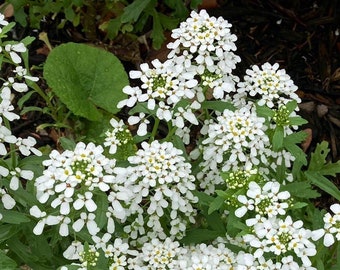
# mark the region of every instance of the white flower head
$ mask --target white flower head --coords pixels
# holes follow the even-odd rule
[[[14,63],[17,64],[21,63],[22,61],[21,57],[16,53],[19,53],[26,52],[27,49],[23,43],[19,43],[17,44],[9,44],[5,45],[5,49],[8,53],[9,52],[11,58]]]

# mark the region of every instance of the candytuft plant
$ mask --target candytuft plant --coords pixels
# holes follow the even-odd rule
[[[276,64],[267,63],[250,67],[243,78],[233,75],[241,59],[237,55],[236,36],[227,20],[210,16],[204,9],[199,12],[192,11],[189,18],[172,31],[173,41],[168,44],[169,52],[166,61],[154,60],[149,64],[144,63],[130,73],[131,85],[123,78],[105,78],[116,72],[114,60],[110,60],[105,68],[78,66],[83,61],[81,55],[91,51],[96,61],[109,54],[83,45],[67,44],[53,50],[45,66],[44,74],[48,83],[72,113],[93,120],[98,120],[102,109],[112,113],[123,107],[130,113],[126,120],[115,116],[106,121],[109,128],[102,133],[103,141],[89,142],[85,136],[84,141],[73,142],[71,138],[65,138],[62,152],[54,149],[44,156],[34,146],[34,138],[21,139],[12,135],[10,122],[19,117],[13,111],[15,99],[9,99],[13,90],[29,90],[21,80],[38,80],[22,71],[20,53],[27,51],[22,43],[3,43],[3,62],[12,66],[16,77],[7,77],[1,88],[1,116],[0,173],[1,177],[0,232],[0,266],[14,269],[24,265],[37,269],[303,269],[337,269],[340,261],[338,247],[339,240],[340,204],[336,202],[327,209],[318,209],[313,200],[325,192],[335,200],[339,200],[339,190],[327,177],[340,173],[340,162],[327,162],[328,146],[326,142],[319,143],[310,158],[298,146],[307,136],[300,127],[307,122],[298,115],[300,98],[296,93],[297,87],[287,73]],[[109,87],[115,88],[120,84],[126,84],[117,96],[112,96]],[[10,26],[0,17],[2,39]],[[68,65],[63,67],[60,61],[66,56]]]

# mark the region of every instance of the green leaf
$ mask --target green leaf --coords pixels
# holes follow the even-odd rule
[[[7,256],[3,250],[0,250],[0,269],[5,270],[12,270],[17,268],[17,263],[9,257]]]
[[[4,224],[0,225],[0,243],[1,243],[6,240],[11,238],[21,230],[21,226],[17,225],[9,224]]]
[[[168,30],[172,30],[172,29],[176,28],[179,22],[180,21],[176,18],[170,18],[170,17],[163,14],[159,13],[159,18],[163,27],[164,28]]]
[[[76,146],[76,142],[66,137],[61,137],[60,136],[59,141],[61,145],[64,150],[69,150],[73,151],[74,150]]]
[[[311,159],[309,165],[308,170],[318,171],[318,170],[322,169],[322,168],[326,162],[326,159],[328,154],[330,150],[328,147],[328,142],[324,141],[318,144],[317,145],[315,150],[311,155]]]
[[[274,111],[274,110],[269,108],[266,106],[259,106],[257,103],[256,106],[256,112],[258,116],[267,118],[271,118],[273,117],[275,112]]]
[[[221,218],[221,217],[220,213],[216,212],[213,212],[213,213],[206,215],[205,216],[208,224],[214,231],[218,231],[225,235],[226,232],[226,226],[223,222]]]
[[[124,86],[128,85],[128,77],[120,61],[112,54],[101,49],[82,44],[70,43],[66,43],[55,48],[49,55],[44,67],[44,76],[49,86],[65,105],[76,115],[84,117],[90,120],[97,121],[101,120],[102,113],[96,108],[98,107],[114,114],[119,111],[116,106],[118,102],[127,96],[121,91]]]
[[[14,224],[19,224],[28,222],[32,221],[23,213],[11,210],[7,210],[1,209],[0,212],[3,216],[3,217],[0,222]]]
[[[300,162],[305,165],[307,164],[306,154],[305,154],[301,148],[294,144],[289,144],[285,143],[284,146],[288,152],[290,152],[296,159],[296,161]]]
[[[200,243],[213,240],[220,236],[224,236],[224,234],[222,232],[210,230],[208,229],[194,229],[192,230],[187,232],[186,236],[180,241],[181,243],[186,244],[193,244]]]
[[[116,19],[112,19],[106,24],[108,25],[103,25],[103,29],[101,30],[106,30],[107,32],[107,37],[110,39],[114,39],[118,34],[120,28],[122,24],[119,18],[114,18]]]
[[[289,113],[293,112],[297,107],[297,102],[295,100],[291,100],[293,101],[288,102],[285,106]]]
[[[31,98],[32,94],[36,93],[33,91],[29,91],[18,100],[17,104],[19,107],[19,109],[22,109],[25,102]]]
[[[195,190],[191,192],[193,193],[193,195],[197,197],[198,197],[199,201],[198,202],[200,205],[209,206],[214,199],[215,198],[211,196],[203,192],[202,192]]]
[[[124,13],[122,14],[121,21],[122,23],[135,22],[137,21],[140,15],[147,6],[151,1],[152,0],[134,0],[133,3],[124,8]]]
[[[97,205],[96,216],[96,221],[99,227],[99,228],[103,228],[107,222],[106,212],[108,207],[108,202],[107,195],[104,193],[100,192],[96,192],[96,200],[95,200]]]
[[[312,189],[312,186],[310,182],[308,181],[304,181],[302,182],[293,182],[282,186],[282,189],[289,192],[291,195],[291,196],[300,198],[309,199],[316,198],[320,196],[320,194],[316,191]]]
[[[329,175],[334,176],[338,173],[340,173],[340,160],[335,163],[327,162],[326,159],[328,154],[330,150],[328,147],[328,142],[324,141],[319,144],[317,144],[315,151],[311,154],[311,158],[310,163],[308,169],[308,171],[316,171],[323,175]]]
[[[273,150],[275,151],[279,151],[282,147],[283,145],[284,131],[282,126],[277,126],[275,129],[273,136],[272,142]]]
[[[232,103],[225,101],[205,101],[201,103],[202,107],[202,109],[209,109],[217,111],[222,112],[226,109],[230,110],[231,111],[235,111],[235,107]]]
[[[191,0],[190,3],[190,8],[192,9],[196,9],[202,2],[202,0]]]
[[[293,205],[289,208],[292,209],[298,209],[303,208],[307,206],[308,206],[308,204],[304,202],[295,202],[297,203],[293,203]]]
[[[305,174],[306,177],[315,185],[335,198],[340,201],[340,192],[338,188],[328,179],[318,172],[314,171],[306,171]]]
[[[153,41],[153,47],[156,49],[160,49],[161,46],[165,39],[164,33],[163,32],[163,28],[158,14],[156,10],[154,9],[152,13],[153,21],[153,28],[151,33],[151,37]]]
[[[289,124],[292,125],[298,125],[296,126],[302,125],[307,123],[309,122],[301,117],[297,116],[298,117],[289,117]]]
[[[284,144],[295,144],[300,143],[305,140],[308,135],[305,131],[298,131],[300,132],[295,132],[291,134],[286,136],[284,139]]]
[[[225,199],[222,197],[216,197],[212,202],[209,207],[208,214],[210,214],[215,211],[220,209],[224,203]]]

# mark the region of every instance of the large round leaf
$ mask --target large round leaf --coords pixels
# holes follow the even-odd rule
[[[97,48],[82,44],[72,43],[67,43],[57,47],[50,52],[44,67],[44,77],[52,90],[69,109],[76,115],[84,117],[90,120],[97,121],[101,119],[101,115],[100,108],[112,113],[118,112],[116,105],[121,100],[126,98],[126,95],[122,92],[122,88],[128,84],[128,77],[119,59],[112,54],[102,49]]]

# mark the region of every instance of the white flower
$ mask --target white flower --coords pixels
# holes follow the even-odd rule
[[[142,102],[146,100],[147,99],[147,95],[144,95],[139,87],[137,87],[125,86],[122,91],[126,94],[130,96],[128,99],[122,100],[117,104],[117,108],[123,108],[124,106],[133,107],[136,103],[137,101]]]
[[[16,141],[16,145],[18,146],[19,150],[23,155],[28,156],[29,156],[31,152],[35,155],[40,156],[42,155],[41,151],[35,148],[34,145],[36,144],[36,140],[33,137],[29,136],[28,137],[23,139],[19,137]]]
[[[45,224],[50,225],[55,225],[59,223],[59,220],[57,216],[47,216],[46,213],[47,212],[41,211],[36,205],[30,208],[30,215],[40,219],[36,225],[33,230],[33,233],[36,235],[41,235],[43,231]]]
[[[137,131],[137,135],[142,136],[146,135],[147,133],[147,125],[151,122],[145,117],[145,113],[141,112],[138,116],[131,116],[128,118],[128,122],[130,125],[134,125],[138,123],[140,123]]]
[[[204,131],[207,130],[207,135],[202,142],[203,146],[202,151],[204,160],[201,164],[202,170],[215,170],[219,168],[223,171],[229,171],[230,169],[239,170],[249,169],[260,164],[260,162],[266,163],[269,146],[269,139],[265,132],[267,128],[264,124],[265,118],[258,117],[253,107],[249,105],[235,111],[232,111],[227,109],[223,111],[223,114],[217,117],[217,122],[209,122]]]
[[[110,125],[111,125],[113,129],[111,130],[107,130],[105,134],[106,138],[105,139],[104,146],[109,147],[109,152],[110,154],[114,154],[116,153],[119,146],[124,145],[125,145],[131,141],[132,139],[131,135],[128,129],[122,120],[117,121],[114,117],[110,121]]]
[[[95,214],[91,213],[88,214],[84,212],[83,211],[80,215],[80,218],[73,223],[72,228],[77,232],[79,232],[84,226],[86,224],[87,229],[90,234],[92,235],[96,235],[99,231],[100,230],[97,224],[94,219],[95,219]]]
[[[329,213],[326,213],[323,218],[324,224],[324,228],[316,230],[312,232],[312,236],[313,240],[317,240],[324,236],[323,242],[324,246],[329,247],[334,244],[335,240],[336,240],[340,241],[340,204],[337,203],[330,206],[330,209],[333,213],[333,215]]]
[[[80,194],[77,194],[78,198],[73,204],[73,206],[76,210],[80,210],[84,205],[86,208],[89,212],[93,212],[97,209],[97,205],[96,204],[92,199],[93,194],[90,192],[85,192],[85,194],[84,195]]]
[[[26,52],[27,49],[23,43],[20,43],[16,44],[12,44],[14,45],[9,44],[5,45],[5,50],[10,54],[12,61],[16,64],[17,64],[21,63],[22,59],[20,57],[17,53],[18,52]]]
[[[0,25],[6,26],[7,24],[8,26],[8,21],[5,20],[5,16],[4,15],[0,13]],[[0,32],[1,34],[1,30]]]
[[[10,121],[21,118],[17,115],[18,114],[13,113],[14,107],[11,103],[12,98],[11,95],[12,95],[9,87],[5,86],[4,86],[1,91],[1,92],[0,96],[2,100],[0,104],[0,115],[2,115]],[[2,120],[0,117],[0,125],[2,121]]]
[[[59,234],[64,237],[68,236],[69,234],[69,224],[71,223],[71,219],[69,217],[65,216],[60,216],[61,220],[60,226],[59,229]]]
[[[186,162],[182,155],[182,151],[174,147],[172,143],[166,142],[153,141],[150,145],[143,141],[141,145],[142,149],[138,150],[135,156],[130,156],[128,159],[132,166],[125,169],[126,173],[125,176],[126,181],[131,181],[131,189],[134,194],[130,200],[130,207],[131,211],[139,213],[145,211],[148,213],[149,221],[146,225],[151,229],[159,236],[164,234],[162,227],[158,219],[164,215],[164,209],[170,209],[172,220],[170,223],[170,234],[175,235],[179,238],[182,237],[186,229],[186,223],[195,223],[194,216],[196,211],[192,205],[198,200],[191,191],[195,189],[194,178],[191,174],[191,168],[190,164]],[[135,231],[135,236],[138,237],[137,233],[140,229],[140,225],[144,222],[139,220],[140,216],[135,219],[136,229],[133,224],[128,228],[129,232]],[[118,211],[124,214],[124,211],[118,210],[122,207],[118,204],[115,204]],[[146,201],[148,201],[147,207],[144,207]]]
[[[84,251],[84,247],[80,241],[74,240],[71,244],[63,253],[64,258],[65,258],[69,260],[77,260],[81,257],[78,255]]]
[[[19,77],[23,77],[28,80],[36,82],[40,79],[37,77],[35,77],[27,75],[27,69],[26,69],[21,66],[17,66],[14,71]]]
[[[73,200],[72,198],[68,197],[67,198],[64,194],[60,194],[58,197],[51,202],[51,206],[54,208],[58,208],[56,207],[60,206],[60,214],[63,215],[68,215],[70,212],[70,204]]]
[[[7,154],[7,150],[5,145],[4,142],[11,143],[16,143],[17,139],[16,137],[12,135],[10,130],[4,126],[0,125],[0,155],[5,155]]]
[[[5,209],[10,209],[14,208],[14,207],[16,204],[15,200],[5,191],[5,189],[0,188],[0,192],[1,200]]]
[[[244,78],[244,82],[240,82],[238,85],[240,93],[244,92],[248,94],[252,97],[259,95],[259,105],[265,105],[271,108],[278,108],[282,105],[285,105],[288,101],[293,100],[297,101],[298,103],[302,101],[295,92],[297,89],[297,87],[283,69],[279,69],[279,64],[270,65],[269,63],[266,63],[261,66],[261,68],[255,65],[250,69],[246,71],[247,74]]]
[[[106,248],[107,244],[110,240],[112,237],[113,236],[109,233],[105,233],[102,237],[96,236],[98,235],[93,235],[92,238],[95,244],[95,246],[97,249],[102,248],[102,249]]]
[[[12,175],[10,182],[10,188],[13,190],[17,190],[19,187],[19,179],[22,178],[28,180],[32,180],[34,175],[34,174],[32,171],[28,170],[22,170],[21,168],[17,167],[14,170],[10,171],[11,177]]]

